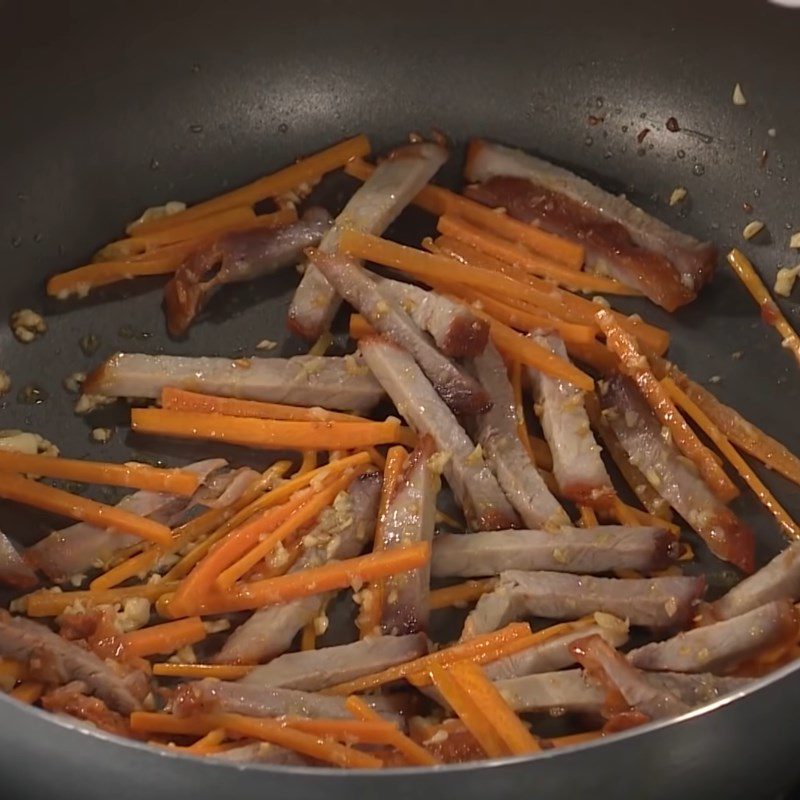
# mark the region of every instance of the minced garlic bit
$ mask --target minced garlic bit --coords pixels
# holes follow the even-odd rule
[[[14,429],[0,430],[0,449],[15,452],[33,455],[43,455],[54,457],[59,455],[59,448],[38,434]]]
[[[449,738],[449,732],[445,729],[439,729],[428,739],[423,742],[424,745],[440,744],[444,742]]]
[[[0,368],[0,395],[7,393],[11,387],[11,381],[10,377],[6,371]]]
[[[266,351],[273,350],[278,346],[278,342],[268,339],[262,339],[256,346],[256,350]]]
[[[795,232],[797,233],[792,234],[791,239],[790,237],[789,247],[795,249],[800,249],[800,232]]]
[[[448,451],[436,451],[428,460],[428,466],[431,471],[437,475],[441,475],[446,465],[453,455]]]
[[[732,98],[734,105],[743,106],[747,104],[747,100],[739,83],[736,83],[733,92]]]
[[[758,220],[753,220],[744,227],[742,234],[746,240],[750,240],[756,236],[764,227],[764,223]]]
[[[676,187],[672,192],[669,199],[669,205],[674,206],[683,201],[687,197],[688,191],[683,187]]]
[[[115,403],[115,398],[100,395],[82,394],[79,398],[74,408],[74,413],[78,415],[84,415],[92,412],[101,407]]]
[[[23,343],[28,343],[33,341],[37,336],[46,332],[47,326],[42,316],[33,310],[27,309],[21,309],[13,313],[10,318],[10,326],[16,338]]]
[[[313,619],[314,633],[318,636],[323,635],[328,629],[329,623],[329,619],[325,613],[322,613]]]
[[[69,392],[76,394],[80,392],[82,384],[86,378],[86,372],[74,372],[64,378],[63,383],[64,388]]]
[[[474,466],[480,464],[483,460],[483,453],[481,445],[477,444],[474,449],[465,459],[464,463],[470,466]]]
[[[722,380],[722,376],[718,375],[714,375],[709,378],[709,382],[713,384],[719,384]]]
[[[186,204],[180,201],[172,200],[160,206],[147,207],[139,217],[130,224],[132,225],[162,218],[184,211],[186,208]]]
[[[595,612],[593,616],[597,625],[606,630],[622,632],[627,634],[629,627],[628,620],[624,620],[606,612]]]
[[[351,354],[349,354],[344,356],[345,371],[350,375],[362,375],[370,373],[368,367]]]
[[[777,130],[774,128],[769,128],[767,132],[768,136],[771,138],[775,138],[777,135]]]
[[[150,619],[151,609],[150,601],[142,597],[128,597],[123,600],[121,606],[121,610],[117,611],[116,619],[116,623],[122,633],[127,633],[141,628],[147,625]]]
[[[207,634],[210,635],[226,631],[231,627],[230,621],[226,619],[221,619],[217,620],[210,620],[204,621],[204,628]]]
[[[603,296],[599,295],[596,295],[591,298],[592,302],[603,308],[607,309],[611,308],[609,301]]]
[[[800,264],[792,268],[779,268],[774,286],[774,292],[780,296],[789,297],[793,289],[796,280],[800,271]]]
[[[195,664],[199,662],[193,647],[190,644],[177,650],[175,654],[168,659],[168,663],[178,663]]]
[[[91,440],[98,443],[107,443],[113,437],[113,429],[106,427],[98,427],[91,430]]]

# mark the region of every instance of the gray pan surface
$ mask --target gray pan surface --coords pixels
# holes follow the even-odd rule
[[[74,416],[61,380],[117,350],[248,356],[262,338],[278,339],[282,355],[302,352],[305,346],[285,333],[284,316],[295,280],[293,274],[220,293],[184,341],[170,341],[163,328],[158,279],[101,292],[86,302],[61,304],[43,297],[46,275],[82,263],[145,207],[170,199],[196,201],[243,183],[348,135],[364,130],[379,152],[414,131],[444,130],[458,146],[475,134],[524,147],[570,166],[682,229],[717,242],[722,252],[743,242],[740,231],[750,219],[762,219],[768,229],[744,248],[771,284],[777,268],[800,260],[788,247],[789,232],[800,229],[796,190],[800,176],[800,86],[797,51],[800,13],[754,2],[589,3],[451,2],[384,4],[352,1],[275,4],[252,1],[4,3],[0,53],[0,260],[0,366],[12,376],[13,388],[0,402],[0,428],[29,428],[54,441],[70,456],[120,459],[132,456],[175,463],[207,450],[132,437],[121,427],[107,446],[90,443],[91,427],[121,424],[125,409],[109,409],[88,420]],[[0,796],[73,798],[165,796],[318,798],[350,795],[405,797],[578,797],[590,791],[601,797],[771,797],[800,777],[799,675],[791,668],[748,695],[670,725],[659,725],[606,742],[511,764],[376,775],[221,767],[89,735],[0,698]],[[646,305],[643,314],[674,331],[670,357],[719,396],[797,451],[800,447],[796,416],[800,375],[727,267],[721,264],[717,278],[699,302],[671,318]],[[0,527],[27,543],[46,533],[55,520],[0,505]],[[43,311],[50,330],[32,345],[18,344],[4,321],[22,306]],[[762,562],[782,545],[774,526],[753,500],[745,497],[735,508],[757,528]],[[430,230],[430,219],[412,210],[390,232],[411,241]],[[324,197],[335,211],[355,184],[341,176],[325,183]],[[793,515],[800,515],[800,496],[768,473],[766,479]],[[19,402],[18,392],[34,384],[49,398],[37,405]],[[671,208],[666,200],[677,185],[688,188],[688,202]],[[741,82],[749,104],[739,108],[730,101],[735,82]],[[780,301],[791,321],[800,322],[796,301]],[[79,343],[91,333],[98,347],[88,356]],[[729,577],[717,564],[711,582],[724,583]],[[457,181],[458,156],[443,178]],[[674,115],[682,130],[670,133],[665,122]]]

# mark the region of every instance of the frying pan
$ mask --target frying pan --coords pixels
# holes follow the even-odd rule
[[[633,4],[626,2],[405,2],[399,5],[350,0],[271,4],[248,0],[217,4],[214,0],[38,2],[4,4],[0,54],[0,175],[0,254],[3,264],[0,318],[23,306],[43,310],[50,329],[40,341],[21,346],[0,326],[0,361],[15,383],[0,405],[1,426],[36,430],[73,456],[174,459],[192,452],[128,436],[121,428],[103,449],[88,440],[91,426],[121,423],[124,412],[108,410],[89,422],[73,415],[60,381],[119,349],[241,356],[264,337],[279,340],[284,356],[303,351],[303,344],[287,335],[282,324],[294,280],[288,275],[220,294],[185,341],[168,341],[158,309],[157,280],[101,293],[80,304],[46,302],[42,282],[50,272],[80,263],[147,205],[174,198],[190,202],[216,194],[357,131],[368,132],[377,151],[403,140],[410,130],[443,129],[458,146],[475,134],[522,146],[568,165],[694,235],[715,240],[723,250],[741,241],[741,229],[751,217],[766,221],[768,231],[747,247],[769,281],[790,256],[786,248],[800,173],[797,47],[800,13],[752,1]],[[669,724],[653,724],[608,740],[519,760],[449,768],[368,774],[284,768],[236,768],[169,754],[77,729],[74,724],[4,700],[0,704],[0,770],[3,797],[126,798],[149,796],[324,798],[352,796],[482,798],[536,796],[542,798],[601,797],[772,797],[799,778],[797,709],[800,705],[800,674],[790,666],[759,682],[754,689]],[[723,268],[701,300],[670,319],[648,306],[647,317],[674,330],[671,357],[702,383],[714,377],[716,394],[797,450],[800,440],[794,420],[800,379],[773,332],[762,325],[742,287]],[[31,542],[45,533],[52,520],[1,506],[0,526]],[[757,528],[762,562],[782,545],[769,519],[746,499],[736,509]],[[431,221],[411,211],[391,234],[419,238]],[[21,403],[16,392],[35,383],[49,398],[40,404]],[[800,512],[797,494],[766,478],[793,514]],[[688,188],[688,201],[673,209],[665,202],[676,185]],[[329,202],[341,205],[352,185],[333,181]],[[749,104],[740,108],[730,101],[735,82],[741,83]],[[457,180],[459,150],[441,180]],[[674,115],[682,130],[671,133],[664,123]],[[795,321],[798,309],[788,300],[783,306]]]

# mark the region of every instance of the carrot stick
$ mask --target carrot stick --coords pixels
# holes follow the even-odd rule
[[[41,509],[116,532],[132,534],[159,544],[169,543],[170,529],[166,526],[115,507],[103,504],[23,477],[12,473],[2,472],[0,476],[0,497],[9,500]]]
[[[291,165],[242,187],[191,207],[174,215],[144,222],[136,222],[128,227],[128,233],[138,235],[151,234],[234,207],[249,206],[268,198],[278,196],[304,183],[314,183],[326,173],[344,166],[350,159],[366,155],[371,148],[366,136],[359,135],[313,155],[302,159]]]
[[[800,538],[800,529],[770,491],[757,476],[726,437],[708,417],[669,377],[662,379],[661,384],[681,409],[687,413],[737,471],[761,502],[778,522],[786,535],[793,539]]]
[[[549,744],[556,748],[567,747],[595,740],[604,736],[603,731],[589,731],[587,732],[577,733],[548,739]]]
[[[345,695],[372,690],[389,683],[422,673],[427,673],[434,662],[445,667],[457,660],[467,658],[483,663],[495,660],[505,655],[509,645],[515,641],[530,634],[530,626],[525,623],[512,623],[497,631],[474,637],[425,656],[324,689],[323,694]]]
[[[211,731],[188,747],[186,748],[187,752],[204,753],[211,751],[225,740],[226,736],[226,731],[222,728],[216,728]]]
[[[364,422],[365,418],[354,415],[332,411],[322,408],[311,408],[202,394],[175,388],[167,387],[162,390],[161,399],[162,408],[175,411],[185,411],[251,418],[294,421],[339,422]]]
[[[487,679],[481,667],[469,661],[464,660],[455,663],[449,669],[450,674],[479,709],[513,755],[525,755],[537,752],[541,749],[539,743],[508,704],[492,682]]]
[[[171,274],[178,268],[185,258],[184,254],[171,254],[139,262],[119,261],[98,262],[57,274],[49,278],[45,289],[49,296],[64,300],[71,295],[85,296],[90,290],[137,277]]]
[[[461,606],[476,601],[484,594],[490,591],[496,586],[497,581],[494,577],[489,579],[470,580],[448,587],[432,590],[429,595],[429,606],[431,610],[441,609],[453,606]]]
[[[373,540],[373,553],[382,549],[383,535],[383,529],[386,521],[385,517],[399,477],[407,456],[406,450],[400,446],[394,446],[388,450],[384,471],[377,518]],[[382,581],[377,581],[362,592],[362,603],[357,622],[360,631],[361,637],[373,633],[380,625],[383,603],[383,592],[384,586]]]
[[[677,537],[680,535],[681,530],[679,526],[659,516],[651,514],[631,506],[627,506],[628,510],[636,517],[639,525],[652,526],[662,528]]]
[[[583,528],[592,528],[598,526],[598,520],[594,511],[591,507],[583,505],[579,505],[580,523]]]
[[[307,450],[302,452],[302,457],[300,467],[298,471],[300,475],[305,474],[317,468],[318,464],[317,451],[311,450]]]
[[[138,408],[131,411],[131,427],[135,432],[161,436],[218,441],[259,449],[331,450],[338,449],[352,449],[387,443],[408,441],[408,433],[396,419],[379,422],[367,421],[352,423],[272,420],[233,417],[224,415],[174,411],[152,408]]]
[[[413,741],[394,726],[389,724],[390,736],[389,743],[405,757],[409,764],[419,766],[434,766],[440,764],[440,760],[435,757],[425,748]],[[386,723],[375,710],[371,708],[359,697],[352,695],[347,698],[345,704],[348,710],[358,719],[366,723],[381,724],[386,725]]]
[[[526,251],[515,244],[474,226],[454,216],[444,215],[439,218],[436,229],[444,235],[451,236],[484,252],[504,262],[544,279],[550,280],[573,291],[592,292],[632,296],[637,296],[642,293],[613,279],[569,268]]]
[[[301,637],[300,647],[301,651],[310,651],[316,649],[316,635],[317,637],[315,619],[303,626]]]
[[[144,464],[132,463],[119,464],[59,458],[0,450],[0,470],[9,472],[24,473],[86,483],[100,484],[175,494],[190,497],[199,486],[199,477],[191,472],[178,469],[161,469]]]
[[[215,583],[219,589],[227,590],[256,564],[272,552],[276,546],[290,536],[313,522],[325,508],[331,505],[341,491],[345,490],[356,474],[348,470],[327,486],[322,487],[309,497],[298,507],[290,512],[289,516],[270,532],[261,532],[261,538],[256,545],[218,575]]]
[[[143,628],[124,635],[120,640],[126,655],[142,657],[159,654],[170,654],[185,646],[194,644],[206,638],[206,631],[202,620],[198,616]]]
[[[536,436],[529,435],[530,449],[533,454],[534,462],[538,468],[548,471],[552,471],[553,464],[552,459],[552,455],[549,446],[546,441]]]
[[[164,580],[157,583],[136,585],[103,591],[82,590],[80,591],[54,592],[47,590],[40,590],[25,596],[14,602],[30,617],[56,617],[72,604],[78,602],[86,606],[112,605],[132,597],[141,597],[152,601],[177,588],[177,582]]]
[[[762,320],[776,329],[782,338],[782,346],[791,352],[800,365],[800,339],[794,329],[773,299],[768,290],[758,275],[752,264],[739,250],[734,248],[727,255],[728,262],[760,307]]]
[[[187,603],[188,608],[181,607],[179,615],[170,603],[166,609],[168,616],[185,616],[195,611],[201,615],[230,613],[234,611],[255,610],[267,605],[283,604],[300,598],[346,588],[357,582],[373,581],[378,578],[410,571],[424,565],[430,558],[430,545],[426,542],[405,547],[326,564],[273,578],[235,585],[229,592],[214,592],[200,598],[193,604]]]
[[[535,463],[535,458],[527,428],[524,409],[522,383],[522,364],[518,361],[512,361],[509,370],[509,374],[514,404],[514,408],[516,419],[517,435],[521,443],[530,456],[531,461]]]
[[[321,737],[296,730],[274,719],[248,717],[243,715],[226,713],[212,714],[199,714],[187,717],[179,717],[169,714],[138,711],[132,713],[130,719],[131,731],[138,733],[155,733],[171,735],[203,735],[218,728],[223,728],[229,735],[234,734],[264,741],[290,749],[312,758],[342,767],[365,768],[380,768],[384,765],[381,760],[364,752],[329,741]]]
[[[0,658],[0,691],[6,692],[10,692],[14,687],[23,677],[26,671],[24,666],[20,661],[4,658]]]
[[[362,315],[353,312],[349,319],[349,337],[357,341],[368,336],[377,335],[376,331]]]
[[[421,190],[412,202],[426,210],[438,216],[449,213],[454,213],[473,223],[480,225],[512,241],[523,243],[537,253],[551,258],[577,270],[581,268],[585,257],[584,248],[580,245],[517,220],[503,213],[488,208],[472,200],[440,187],[429,184]],[[360,159],[354,159],[345,166],[346,173],[361,180],[366,180],[376,168]]]
[[[311,718],[296,716],[280,716],[277,721],[284,726],[306,733],[326,738],[343,741],[350,743],[354,739],[361,743],[391,745],[395,736],[399,732],[393,724],[385,720],[376,713],[374,719],[339,719]]]
[[[597,313],[598,323],[606,334],[608,347],[619,359],[622,372],[634,381],[661,423],[669,430],[676,445],[684,455],[696,465],[703,479],[720,499],[726,503],[738,495],[738,490],[722,469],[711,452],[699,439],[680,413],[664,388],[653,373],[646,358],[641,354],[633,337],[622,329],[604,309]]]
[[[38,701],[44,692],[44,684],[36,681],[24,681],[10,691],[9,696],[23,703],[31,705]]]
[[[208,664],[189,664],[165,662],[153,664],[151,673],[155,676],[181,678],[201,678],[212,677],[221,680],[237,680],[247,675],[254,668],[248,665]]]
[[[511,754],[509,749],[482,709],[462,686],[450,671],[437,664],[431,664],[430,673],[433,684],[439,691],[444,699],[454,711],[477,741],[488,757],[497,758]]]
[[[621,525],[631,527],[636,527],[640,524],[638,519],[634,513],[632,508],[623,503],[619,498],[615,496],[612,502],[612,511],[613,515]]]

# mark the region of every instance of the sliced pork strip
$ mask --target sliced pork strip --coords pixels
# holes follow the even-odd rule
[[[553,473],[561,494],[574,502],[587,505],[602,505],[610,500],[613,495],[613,485],[600,455],[601,449],[594,437],[584,403],[583,392],[568,382],[550,377],[529,366],[528,372],[532,385],[535,401],[535,409],[553,458]],[[556,334],[532,336],[535,342],[565,360],[570,360],[563,342]]]
[[[583,574],[603,573],[618,569],[627,569],[647,573],[663,569],[669,565],[672,556],[677,555],[673,537],[665,530],[654,527],[629,527],[611,525],[588,528],[563,528],[557,533],[535,530],[516,530],[462,534],[440,534],[434,541],[430,572],[436,577],[476,577],[500,574],[507,570],[542,570]]]
[[[482,353],[489,339],[489,326],[486,321],[477,317],[466,303],[457,302],[434,291],[427,290],[412,284],[374,276],[382,293],[389,296],[404,309],[418,326],[431,335],[439,350],[449,357],[458,358],[474,357]]]
[[[594,624],[559,636],[555,636],[527,649],[484,665],[484,671],[488,678],[494,681],[507,680],[532,674],[556,671],[575,664],[575,658],[570,649],[572,642],[591,635],[598,635],[605,639],[612,647],[620,647],[628,641],[627,623],[607,615],[597,615],[607,617],[603,624]]]
[[[465,372],[433,346],[428,338],[390,293],[383,293],[367,271],[356,262],[346,256],[326,254],[315,250],[310,256],[310,263],[318,268],[336,290],[338,294],[363,315],[374,329],[410,353],[425,373],[438,393],[456,415],[475,413],[487,410],[490,406],[488,395],[476,380]]]
[[[774,600],[800,600],[800,542],[795,542],[786,548],[766,565],[740,582],[727,593],[712,604],[712,611],[718,619],[729,619],[748,612]]]
[[[0,583],[19,589],[30,589],[37,585],[38,581],[35,573],[8,537],[0,530]]]
[[[256,667],[238,682],[249,685],[281,687],[313,692],[412,660],[428,653],[428,642],[424,633],[405,636],[371,636],[350,644],[284,654],[263,665]]]
[[[86,523],[78,523],[67,528],[54,532],[27,549],[27,557],[32,565],[41,570],[54,581],[61,582],[107,563],[116,551],[138,542],[138,537],[95,527]],[[172,524],[178,514],[214,495],[208,491],[207,482],[228,463],[223,459],[209,459],[184,466],[187,471],[195,473],[200,479],[200,486],[192,498],[180,497],[172,494],[142,490],[123,497],[117,505],[120,509],[167,524]]]
[[[123,673],[120,664],[104,661],[93,652],[65,639],[39,623],[20,617],[13,617],[4,610],[0,609],[0,655],[26,664],[35,678],[49,684],[62,685],[77,680],[86,685],[88,692],[98,697],[112,709],[127,714],[141,708],[141,704],[149,688],[147,679],[142,672],[134,671]]]
[[[510,570],[501,574],[496,588],[482,596],[465,622],[462,638],[494,631],[515,620],[525,617],[542,617],[550,619],[573,619],[597,612],[605,612],[627,620],[631,624],[661,630],[683,627],[692,617],[694,608],[705,587],[705,578],[674,576],[645,579],[620,579],[579,576],[553,572],[526,572]]]
[[[712,279],[717,253],[712,245],[677,231],[649,215],[622,196],[615,196],[566,170],[518,150],[477,140],[470,144],[465,172],[467,179],[483,185],[467,188],[467,196],[489,206],[505,208],[511,216],[586,245],[586,266],[606,273],[641,291],[653,301],[670,311],[693,300],[703,286]]]
[[[340,493],[331,507],[323,511],[311,532],[305,536],[303,553],[290,571],[295,572],[318,566],[330,560],[356,557],[373,537],[381,486],[381,475],[375,471],[356,477],[346,493]],[[229,636],[221,650],[214,659],[218,663],[260,663],[283,653],[290,648],[294,638],[300,629],[319,615],[336,592],[306,597],[281,605],[268,606],[256,612]]]
[[[388,550],[423,542],[432,542],[436,515],[436,501],[441,486],[439,467],[434,462],[436,447],[431,436],[423,436],[418,445],[407,459],[394,487],[381,521],[379,549]],[[416,633],[427,630],[429,614],[430,568],[427,564],[421,568],[387,577],[383,582],[381,617],[381,628],[384,633],[395,636]]]
[[[336,219],[333,227],[325,236],[320,245],[323,253],[336,253],[341,230],[349,228],[380,236],[445,162],[448,154],[445,148],[433,143],[419,143],[398,148],[378,166],[352,197]],[[315,266],[308,265],[290,306],[287,324],[293,332],[311,341],[316,340],[330,325],[341,302],[335,289]]]
[[[632,665],[626,658],[598,636],[592,636],[572,642],[571,650],[586,672],[612,692],[618,692],[631,709],[641,712],[651,719],[661,719],[677,716],[688,711],[690,707],[669,690],[662,687],[657,687],[648,680],[645,674]]]
[[[699,475],[695,467],[662,434],[661,426],[632,382],[621,376],[614,376],[601,386],[600,399],[604,415],[632,462],[653,486],[704,540],[712,552],[719,558],[729,561],[746,572],[752,572],[755,558],[755,545],[753,533],[736,515],[717,498]]]
[[[730,619],[697,628],[681,633],[670,639],[645,645],[630,652],[627,657],[634,666],[647,670],[686,672],[717,672],[726,670],[788,640],[797,633],[798,625],[797,617],[791,602],[787,600],[777,600]]]
[[[193,357],[118,353],[110,358],[88,376],[83,385],[85,394],[118,397],[158,398],[165,387],[181,388],[201,393],[303,406],[319,406],[331,409],[365,413],[372,409],[384,394],[367,369],[351,356],[338,357],[297,356],[289,358],[267,358],[231,359],[211,357]]]
[[[210,508],[224,508],[237,501],[253,482],[260,477],[260,473],[248,467],[243,467],[238,469],[223,471],[211,477],[201,491],[195,495],[194,503]]]
[[[381,337],[374,336],[362,339],[359,345],[365,361],[374,375],[389,395],[400,413],[419,435],[430,435],[434,440],[437,450],[447,458],[443,473],[453,491],[470,527],[475,530],[489,530],[518,526],[518,518],[481,454],[451,411],[441,399],[411,356],[401,348]]]
[[[508,379],[505,363],[493,343],[489,342],[482,354],[474,359],[472,365],[476,375],[489,394],[493,408],[475,418],[476,437],[485,456],[491,465],[505,494],[526,525],[533,528],[555,529],[569,524],[569,517],[548,488],[519,439],[517,428],[517,413],[511,385]]]
[[[305,249],[319,244],[332,224],[331,216],[323,209],[313,208],[308,210],[302,219],[277,228],[253,227],[245,230],[226,232],[214,238],[192,254],[181,264],[164,288],[165,311],[169,332],[174,336],[183,334],[214,293],[223,285],[253,280],[299,262]]]

